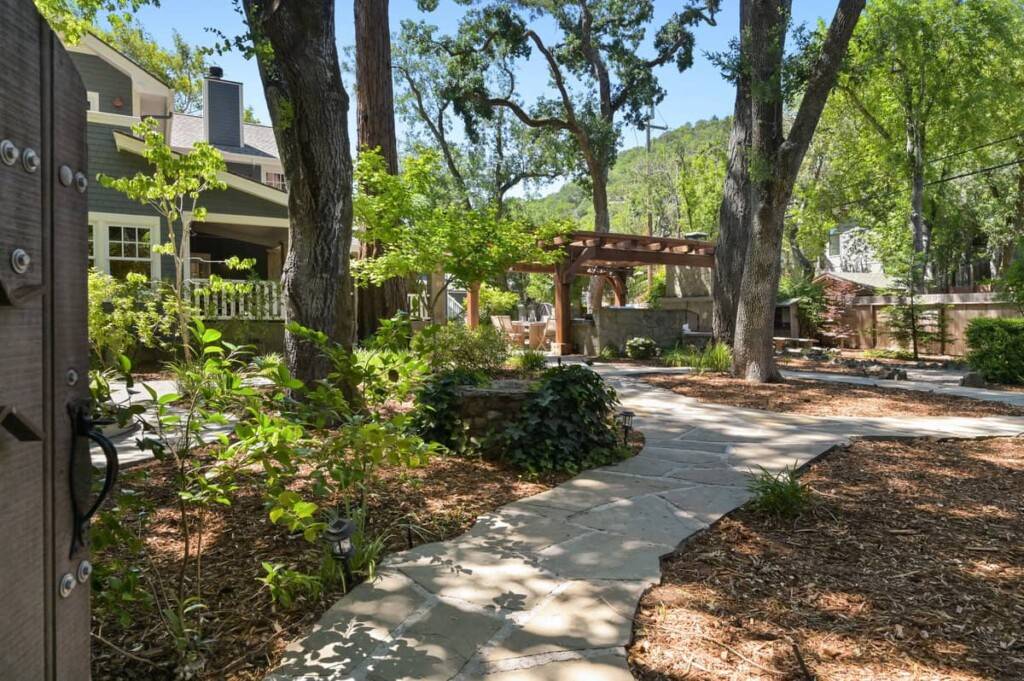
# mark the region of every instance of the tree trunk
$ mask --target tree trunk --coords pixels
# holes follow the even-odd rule
[[[754,195],[750,242],[747,249],[737,311],[733,371],[751,382],[767,382],[781,379],[774,362],[772,341],[776,299],[780,272],[785,213],[799,169],[837,74],[854,28],[864,7],[864,0],[840,0],[820,53],[814,64],[788,139],[783,136],[781,74],[786,26],[790,5],[789,0],[751,0],[750,17],[747,63],[751,76],[751,158],[756,158],[763,167],[752,182]]]
[[[334,2],[300,2],[293,0],[267,4],[258,0],[243,0],[243,7],[255,47],[261,78],[285,172],[289,182],[289,246],[282,277],[285,299],[285,320],[328,334],[347,348],[351,346],[351,310],[348,292],[352,215],[352,175],[347,122],[349,99],[342,83],[336,45]],[[308,383],[327,375],[328,361],[316,347],[285,331],[285,355],[290,371],[296,378]]]
[[[379,149],[391,174],[398,173],[398,155],[395,125],[388,0],[354,0],[355,29],[357,140],[359,149]],[[377,331],[380,319],[387,319],[406,308],[407,287],[404,279],[396,277],[377,285],[369,284],[357,290],[357,332],[359,338],[365,338]],[[359,259],[375,257],[381,253],[381,244],[371,242],[360,244]]]
[[[610,217],[607,190],[608,172],[607,163],[602,160],[596,159],[587,162],[592,185],[592,200],[594,211],[594,231],[604,233],[610,232]],[[587,304],[590,311],[596,313],[600,306],[601,287],[598,277],[590,277],[587,295]]]
[[[747,247],[750,240],[751,202],[751,189],[748,169],[749,161],[751,118],[750,80],[746,69],[741,68],[738,77],[733,119],[728,148],[727,172],[719,215],[719,231],[716,248],[713,275],[713,309],[712,328],[714,337],[721,342],[732,344],[734,339],[737,307]],[[741,37],[747,34],[749,24],[750,0],[741,0],[740,11],[741,18],[740,33]]]

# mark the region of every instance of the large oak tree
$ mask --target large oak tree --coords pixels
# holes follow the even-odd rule
[[[750,149],[745,172],[751,189],[750,235],[745,255],[737,308],[734,347],[734,372],[750,381],[763,382],[777,379],[779,375],[774,363],[772,342],[776,296],[780,277],[784,219],[797,175],[830,92],[834,86],[852,34],[865,4],[864,0],[841,0],[816,55],[809,65],[803,93],[788,135],[784,133],[783,125],[785,45],[790,15],[790,0],[748,0],[749,27],[740,34],[740,68],[747,71],[750,87]],[[720,227],[720,240],[729,226],[724,222]],[[736,194],[725,194],[724,203],[733,200]]]

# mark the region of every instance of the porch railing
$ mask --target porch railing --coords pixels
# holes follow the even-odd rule
[[[191,303],[199,312],[200,317],[209,320],[227,320],[240,319],[270,321],[281,321],[284,317],[282,290],[280,282],[264,280],[220,280],[215,287],[207,279],[193,279],[189,282]]]

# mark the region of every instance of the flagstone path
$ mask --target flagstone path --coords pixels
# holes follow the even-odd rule
[[[633,612],[643,591],[660,579],[659,559],[691,535],[748,500],[746,472],[759,466],[772,470],[807,461],[854,436],[896,436],[919,435],[969,437],[1024,434],[1024,418],[812,418],[711,405],[653,387],[611,369],[599,368],[619,391],[624,407],[636,412],[636,427],[647,435],[643,452],[625,462],[587,472],[547,492],[509,504],[483,518],[466,534],[450,541],[427,544],[392,556],[382,566],[378,580],[360,585],[334,605],[306,637],[292,643],[279,667],[267,679],[273,681],[439,679],[506,681],[615,681],[631,679],[624,650],[631,637]]]

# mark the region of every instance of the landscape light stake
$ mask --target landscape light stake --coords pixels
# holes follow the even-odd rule
[[[323,535],[323,539],[335,559],[342,561],[345,581],[345,587],[347,592],[351,583],[350,559],[355,555],[355,548],[351,540],[355,528],[353,520],[338,516],[330,521]]]
[[[617,414],[616,419],[622,429],[623,443],[628,445],[629,441],[629,435],[632,430],[634,414],[634,412],[626,410],[623,410]]]

